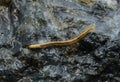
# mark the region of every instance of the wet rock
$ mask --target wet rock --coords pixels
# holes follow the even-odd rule
[[[17,82],[32,82],[32,79],[31,81],[29,77],[24,77]]]
[[[12,53],[10,50],[3,48],[0,49],[1,52],[0,53],[1,65],[0,69],[3,70],[11,70],[9,69],[14,70],[18,70],[18,69],[23,67],[23,65],[21,61],[11,55],[13,55],[13,51]]]
[[[102,47],[95,51],[94,55],[99,58],[101,59],[105,57],[109,58],[113,58],[114,60],[114,57],[116,61],[119,57],[120,51],[120,45],[119,40],[115,40],[115,41],[108,42],[108,44],[103,47]]]
[[[17,82],[17,81],[20,77],[19,73],[17,71],[5,70],[4,71],[0,71],[0,81],[2,82],[6,82],[11,81],[12,82],[16,81]]]
[[[3,7],[1,7],[5,9],[1,9],[0,16],[0,46],[10,46],[10,45],[12,41],[12,37],[13,39],[11,30],[10,26],[10,22],[7,11],[8,11],[8,9]]]
[[[21,77],[20,76],[18,70],[22,68],[24,65],[22,62],[15,57],[12,56],[13,54],[14,53],[9,50],[4,48],[1,48],[0,51],[0,80],[2,80],[6,82],[9,81],[15,81],[19,80],[17,79]]]
[[[13,0],[1,0],[0,3],[0,5],[5,6],[9,6],[12,1]]]
[[[101,3],[99,4],[104,4],[102,5],[112,9],[116,9],[118,5],[117,1],[118,3],[118,0],[102,0],[97,2]]]
[[[120,27],[119,18],[120,11],[119,8],[119,1],[115,0],[100,0],[102,1],[96,0],[13,0],[10,6],[4,7],[0,6],[0,60],[0,81],[6,82],[10,81],[11,82],[39,82],[37,81],[44,82],[89,82],[115,82],[119,81],[120,71],[120,63],[119,59],[120,54],[119,25]],[[28,49],[27,46],[31,44],[48,42],[55,41],[65,41],[74,38],[85,30],[85,29],[94,24],[96,25],[96,31],[90,33],[84,38],[76,43],[69,46],[65,46],[57,47],[54,46],[46,48],[40,49]],[[91,1],[96,2],[92,5],[86,5],[92,2]]]
[[[110,37],[104,35],[100,35],[102,34],[100,33],[95,34],[97,33],[91,33],[90,35],[85,37],[81,42],[80,40],[80,44],[83,45],[79,47],[87,51],[91,50],[89,51],[93,50],[97,49],[97,48],[102,46],[106,44],[107,42],[107,40],[108,42]]]

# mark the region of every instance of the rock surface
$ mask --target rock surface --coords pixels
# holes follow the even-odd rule
[[[107,0],[111,2],[109,2],[102,0],[88,0],[88,2],[81,0],[13,0],[9,6],[0,5],[0,82],[89,82],[119,82],[120,80],[120,36],[119,38],[120,32],[120,13],[119,0]],[[27,46],[31,44],[38,43],[43,43],[53,41],[59,41],[68,40],[75,37],[88,27],[95,24],[97,30],[90,33],[85,38],[78,42],[74,44],[69,46],[57,47],[50,47],[42,49],[28,49]]]

